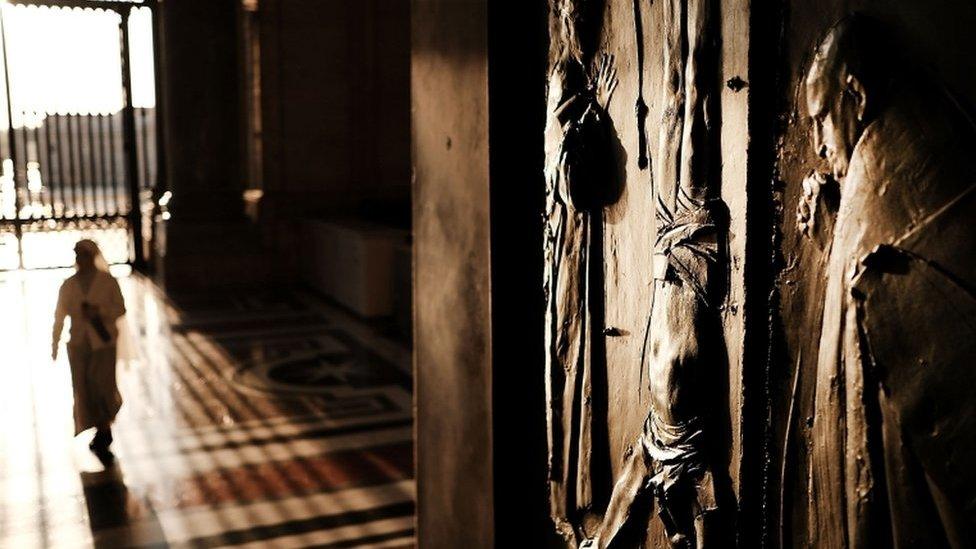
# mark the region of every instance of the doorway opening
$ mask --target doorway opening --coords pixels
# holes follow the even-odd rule
[[[9,0],[0,7],[0,77],[4,78],[0,90],[0,270],[68,267],[73,264],[72,246],[80,237],[98,240],[108,262],[144,268],[149,256],[154,199],[160,191],[161,147],[154,40],[157,33],[156,2],[84,0]]]

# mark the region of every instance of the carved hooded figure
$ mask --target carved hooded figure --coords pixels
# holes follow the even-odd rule
[[[606,108],[616,83],[611,57],[604,56],[596,77],[591,79],[584,64],[577,29],[580,17],[576,0],[555,0],[552,6],[557,28],[559,45],[550,71],[545,136],[546,163],[545,168],[546,193],[544,290],[546,298],[546,381],[551,515],[560,533],[570,539],[576,536],[574,522],[593,505],[592,442],[593,425],[592,398],[593,361],[596,354],[597,338],[602,338],[602,326],[595,326],[591,308],[594,292],[602,292],[604,288],[594,288],[592,273],[603,265],[593,258],[594,215],[598,216],[606,198],[607,176],[613,171],[609,127]]]
[[[971,393],[976,385],[976,266],[971,254],[976,242],[972,212],[976,210],[976,130],[960,109],[936,86],[904,82],[895,78],[893,50],[874,21],[854,15],[835,26],[820,43],[806,80],[807,104],[814,126],[814,148],[828,161],[840,185],[840,201],[830,246],[815,387],[810,493],[810,542],[818,547],[970,547],[976,540],[976,401]]]

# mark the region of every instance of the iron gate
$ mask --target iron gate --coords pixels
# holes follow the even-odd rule
[[[160,177],[161,155],[158,117],[155,39],[158,35],[154,2],[115,0],[9,0],[0,9],[0,44],[2,48],[4,105],[0,137],[0,270],[71,266],[73,242],[82,236],[99,240],[108,261],[143,267],[149,252],[153,195]]]

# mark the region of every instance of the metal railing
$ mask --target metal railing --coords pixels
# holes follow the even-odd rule
[[[152,9],[153,43],[157,34],[154,2],[139,2],[96,0],[8,0],[8,4],[59,8],[51,11],[54,16],[81,8],[118,13],[118,68],[120,72],[121,106],[113,112],[91,113],[71,113],[16,109],[17,96],[11,97],[11,80],[31,75],[10,73],[8,31],[0,11],[0,35],[3,56],[7,127],[0,135],[0,244],[4,243],[3,234],[12,232],[16,238],[18,267],[25,268],[25,233],[71,229],[76,231],[101,228],[124,229],[128,236],[126,258],[139,268],[147,255],[144,238],[149,232],[142,230],[149,220],[141,205],[152,200],[161,178],[162,154],[159,137],[158,108],[138,108],[133,105],[129,15],[136,9]],[[0,270],[10,267],[10,261],[0,260]],[[71,88],[58,93],[72,94]],[[46,67],[37,67],[30,70],[43,71]],[[152,77],[158,90],[158,78]]]

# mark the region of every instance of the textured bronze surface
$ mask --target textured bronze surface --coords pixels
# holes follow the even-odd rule
[[[874,547],[887,545],[964,546],[971,544],[976,516],[976,478],[970,466],[976,459],[976,430],[972,395],[958,387],[972,387],[976,306],[974,261],[963,250],[971,250],[975,236],[970,216],[976,191],[976,172],[970,158],[976,142],[976,129],[937,86],[902,78],[894,47],[879,22],[856,14],[835,25],[821,41],[806,79],[807,108],[813,123],[812,145],[827,161],[840,185],[840,198],[831,236],[816,375],[810,486],[812,537],[819,547]]]
[[[557,15],[558,43],[550,71],[545,136],[546,157],[545,172],[546,188],[544,289],[546,296],[546,378],[550,498],[552,516],[561,534],[568,538],[574,537],[577,518],[594,506],[594,488],[595,477],[602,464],[594,466],[593,423],[593,387],[594,369],[601,369],[593,362],[604,360],[599,349],[604,330],[593,302],[595,297],[602,299],[603,289],[594,271],[602,269],[602,258],[598,252],[602,238],[600,210],[607,199],[608,175],[611,164],[610,140],[606,109],[617,83],[612,57],[603,54],[592,77],[584,61],[582,34],[587,33],[592,22],[585,18],[578,1],[553,1],[551,8]]]
[[[552,2],[554,54],[550,76],[547,136],[547,303],[547,362],[550,463],[550,501],[557,530],[587,546],[605,546],[615,539],[642,495],[652,494],[667,537],[674,546],[711,546],[718,503],[708,442],[707,392],[701,384],[719,364],[725,364],[718,306],[725,298],[720,273],[725,272],[725,209],[719,197],[717,30],[712,0],[672,0],[663,8],[665,33],[662,102],[665,106],[660,128],[658,170],[654,189],[657,223],[651,270],[654,296],[639,367],[646,370],[650,401],[642,431],[636,436],[600,522],[592,522],[592,513],[599,513],[593,454],[601,449],[591,439],[595,421],[590,393],[596,364],[604,325],[593,325],[594,296],[606,290],[590,276],[601,257],[592,252],[593,212],[607,203],[600,196],[613,177],[603,124],[607,106],[592,91],[616,84],[605,80],[607,57],[591,85],[582,45],[578,25],[585,21],[576,2]],[[643,47],[639,4],[635,4],[635,26],[638,36],[638,132],[642,132]],[[639,157],[643,157],[644,140],[639,138]]]

